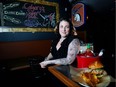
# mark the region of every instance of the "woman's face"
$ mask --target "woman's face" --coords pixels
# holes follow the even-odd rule
[[[68,22],[64,20],[60,22],[59,27],[59,34],[62,36],[60,37],[65,37],[69,35],[70,30],[70,26]]]

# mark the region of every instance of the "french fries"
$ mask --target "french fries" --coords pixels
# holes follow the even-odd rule
[[[96,83],[97,85],[100,81],[100,79],[98,79],[96,75],[91,73],[92,72],[85,72],[81,74],[81,76],[86,83],[90,86],[92,87],[96,87]]]
[[[107,73],[103,68],[103,64],[100,62],[99,61],[95,61],[95,62],[89,65],[88,70],[89,71],[85,71],[81,72],[81,76],[83,79],[88,85],[92,87],[96,87],[96,83],[97,84],[101,82],[101,78],[106,75],[107,75]]]

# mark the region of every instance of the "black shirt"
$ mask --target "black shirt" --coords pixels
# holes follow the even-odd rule
[[[57,39],[53,40],[52,45],[51,52],[53,56],[52,60],[53,59],[66,58],[68,51],[68,47],[70,43],[74,38],[75,37],[70,37],[72,36],[68,37],[62,42],[61,46],[57,51],[56,46],[59,40],[60,39]]]

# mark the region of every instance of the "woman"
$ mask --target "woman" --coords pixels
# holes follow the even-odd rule
[[[73,63],[75,59],[77,54],[79,53],[80,45],[79,39],[74,37],[74,28],[70,20],[69,20],[65,18],[61,18],[56,27],[56,32],[57,38],[54,40],[53,41],[51,46],[51,50],[49,54],[45,59],[45,60],[39,63],[41,67],[41,68],[45,68],[47,65],[52,64],[64,65],[68,65]]]

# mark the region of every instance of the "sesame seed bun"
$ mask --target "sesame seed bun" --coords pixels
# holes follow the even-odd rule
[[[100,61],[96,61],[92,63],[88,66],[88,68],[93,69],[99,69],[104,67],[102,63]]]

